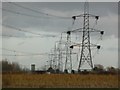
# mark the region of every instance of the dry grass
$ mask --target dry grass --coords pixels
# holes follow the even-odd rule
[[[2,87],[2,74],[0,72],[0,90]]]
[[[118,76],[116,75],[90,75],[92,74],[87,75],[71,74],[49,74],[51,75],[47,74],[3,74],[2,79],[3,79],[3,83],[2,83],[3,88],[9,87],[16,88],[20,87],[21,88],[27,87],[28,88],[57,88],[61,87],[66,88],[117,88],[118,86]]]

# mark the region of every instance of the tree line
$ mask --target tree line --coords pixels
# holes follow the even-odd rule
[[[16,62],[11,62],[6,59],[5,59],[1,61],[0,62],[0,66],[2,63],[2,68],[1,66],[2,70],[1,68],[2,72],[2,73],[15,72],[15,73],[18,72],[25,72],[23,73],[28,72],[30,72],[30,69],[26,68],[23,68],[20,66],[21,65]],[[107,67],[106,69],[102,66],[104,65],[97,64],[99,65],[95,65],[92,71],[83,70],[85,71],[80,71],[80,73],[86,73],[99,74],[118,74],[116,73],[120,72],[120,69],[119,68],[115,68],[111,66],[112,67]],[[72,73],[75,73],[75,70],[72,70]],[[47,70],[42,70],[46,72],[47,71],[49,71],[49,69]],[[51,68],[50,71],[51,73],[51,69],[53,71]]]
[[[1,61],[0,60],[0,64],[2,64],[2,71],[3,73],[8,72],[26,72],[31,71],[27,68],[23,68],[16,62],[10,62],[6,59],[5,59]]]

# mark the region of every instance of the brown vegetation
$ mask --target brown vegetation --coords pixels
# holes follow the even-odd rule
[[[56,74],[58,73],[52,74],[46,74],[46,71],[39,71],[31,72],[27,69],[22,69],[18,63],[13,62],[11,63],[6,60],[7,61],[2,61],[2,87],[5,88],[117,88],[118,86],[118,76],[117,74],[118,70],[112,67],[108,68],[108,69],[106,72],[105,70],[98,67],[96,67],[92,70],[94,71],[85,71],[74,74]]]
[[[20,87],[21,88],[25,87],[29,88],[33,87],[31,88],[60,88],[58,87],[63,88],[117,88],[118,86],[118,76],[116,75],[97,75],[89,74],[85,75],[77,74],[30,74],[32,73],[26,74],[18,74],[20,73],[14,74],[10,73],[8,74],[3,74],[2,80],[3,82],[2,84],[3,88],[9,87],[16,88]]]

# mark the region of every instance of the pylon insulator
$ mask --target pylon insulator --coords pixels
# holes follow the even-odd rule
[[[71,49],[73,49],[73,46],[70,46]]]
[[[76,20],[76,16],[71,17],[75,20]]]
[[[95,16],[95,17],[98,21],[99,17],[99,16]]]
[[[68,33],[70,36],[71,32],[72,31],[67,31],[67,35]]]
[[[98,44],[97,49],[100,49],[100,45],[99,46]]]
[[[104,31],[99,32],[101,33],[102,36],[104,33]]]

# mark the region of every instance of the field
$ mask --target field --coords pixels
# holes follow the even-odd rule
[[[0,72],[0,90],[2,86],[2,74]]]
[[[118,86],[118,76],[116,75],[94,75],[90,74],[86,75],[74,74],[3,74],[2,79],[2,87],[5,88],[19,88],[17,87],[22,88],[117,88]]]

